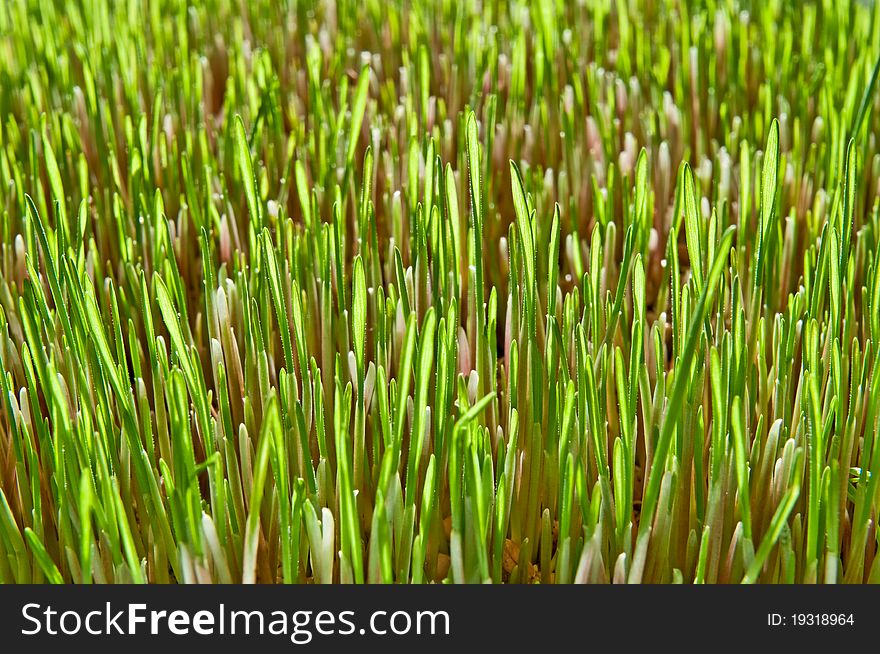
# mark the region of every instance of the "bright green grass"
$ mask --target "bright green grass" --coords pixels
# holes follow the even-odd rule
[[[0,8],[0,582],[879,582],[877,518],[880,507],[880,88],[875,85],[880,44],[880,3],[646,0],[233,2],[9,0]]]

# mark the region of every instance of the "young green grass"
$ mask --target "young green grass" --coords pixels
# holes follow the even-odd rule
[[[601,583],[880,583],[880,257],[880,3],[635,0],[414,1],[184,2],[14,0],[0,5],[0,578],[1,583]]]

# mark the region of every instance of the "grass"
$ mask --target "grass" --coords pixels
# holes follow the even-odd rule
[[[657,583],[859,583],[880,581],[880,349],[880,89],[880,3],[722,0],[310,2],[12,1],[0,5],[0,583],[334,582]]]

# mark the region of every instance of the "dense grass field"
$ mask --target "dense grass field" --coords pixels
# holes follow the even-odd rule
[[[0,7],[0,583],[172,582],[821,583],[880,581],[880,254],[880,2],[718,0],[331,0],[325,1],[9,0]]]

